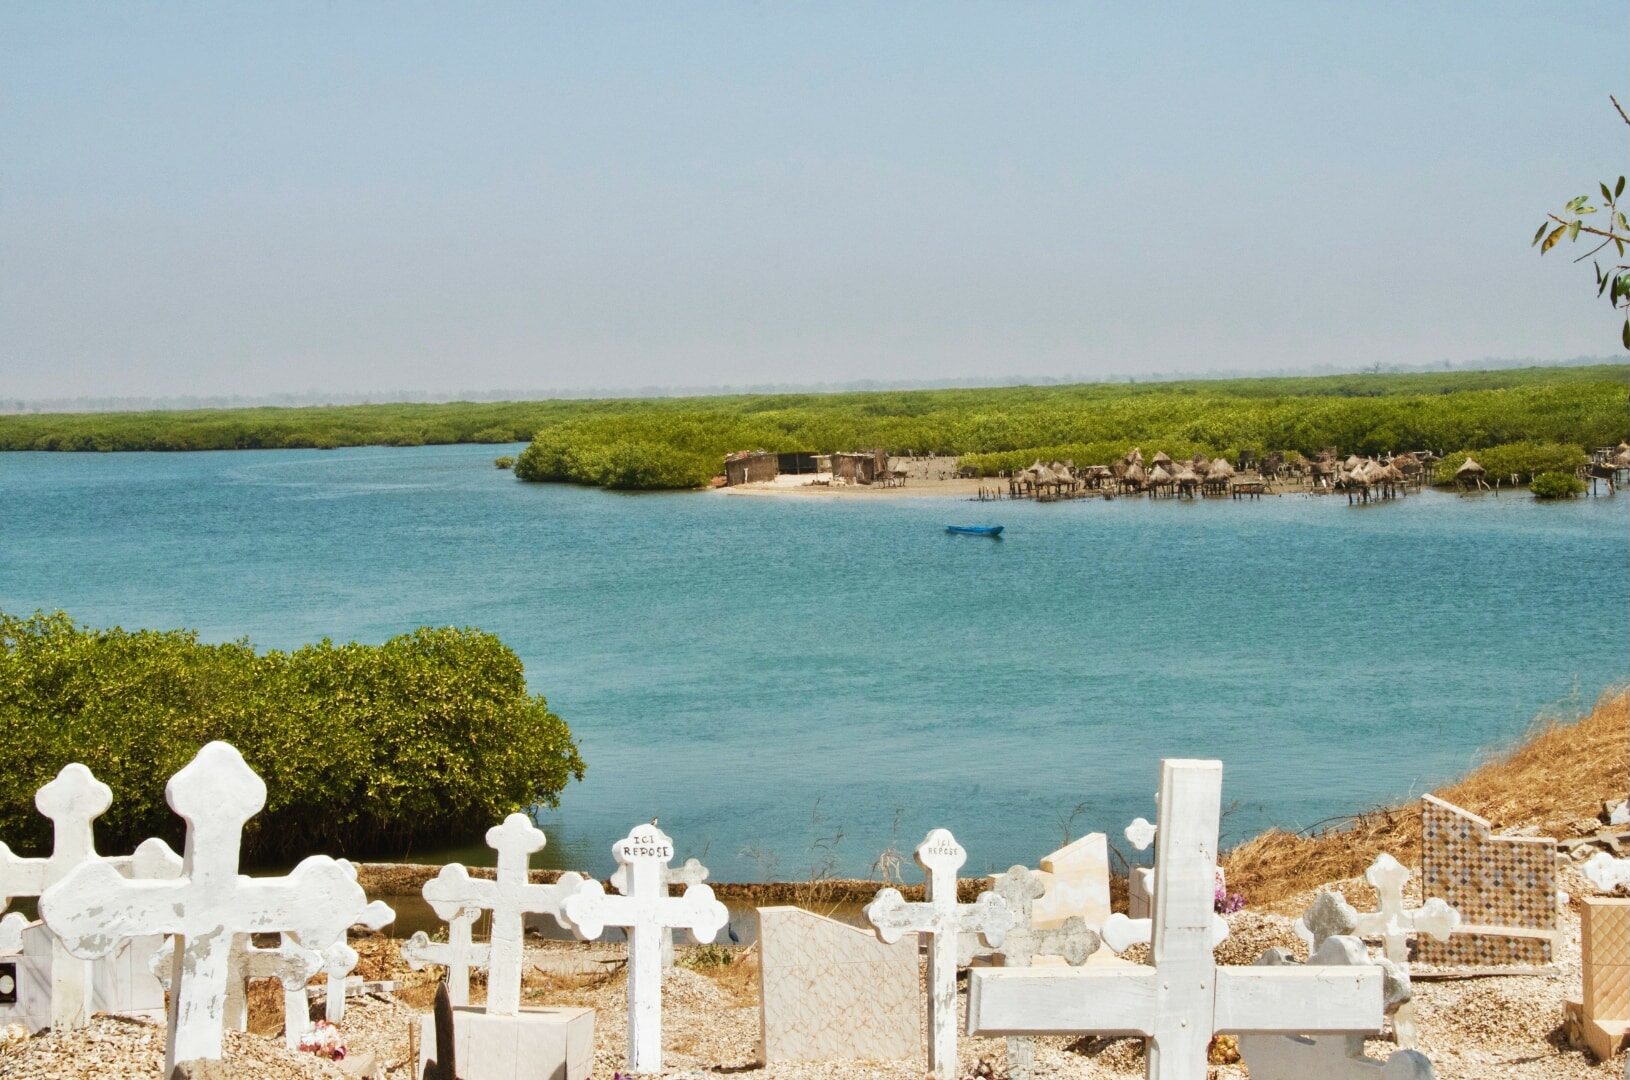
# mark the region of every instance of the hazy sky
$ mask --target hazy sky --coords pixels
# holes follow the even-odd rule
[[[1627,75],[1623,2],[1333,3],[663,3],[654,5],[17,2],[0,6],[0,397],[789,382],[1412,363],[1613,352],[1618,328],[1584,268],[1527,248],[1543,212],[1626,170],[1626,133],[1606,101]]]

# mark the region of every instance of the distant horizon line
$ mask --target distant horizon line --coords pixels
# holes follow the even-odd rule
[[[1580,356],[1565,359],[1487,358],[1477,361],[1353,366],[1323,365],[1275,369],[1223,369],[1054,376],[973,376],[961,378],[908,380],[855,379],[842,382],[660,385],[632,387],[588,387],[439,391],[397,389],[361,392],[325,392],[314,389],[250,395],[118,395],[0,399],[0,415],[169,411],[279,407],[289,408],[367,405],[525,402],[535,400],[637,399],[730,396],[765,394],[818,394],[1150,382],[1215,381],[1248,378],[1326,377],[1344,375],[1414,374],[1442,371],[1494,371],[1533,367],[1569,367],[1630,364],[1630,357]]]

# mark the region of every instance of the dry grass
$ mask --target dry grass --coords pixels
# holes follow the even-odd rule
[[[1434,793],[1440,797],[1488,819],[1499,829],[1534,827],[1542,834],[1564,838],[1589,832],[1605,802],[1624,799],[1630,768],[1630,693],[1621,688],[1605,694],[1589,715],[1576,722],[1542,721],[1519,746],[1504,756],[1481,765],[1459,781]],[[1271,830],[1234,849],[1222,859],[1231,888],[1241,890],[1254,908],[1261,909],[1325,884],[1359,876],[1379,853],[1389,852],[1409,866],[1419,863],[1421,826],[1418,803],[1367,812],[1340,826],[1310,837]]]

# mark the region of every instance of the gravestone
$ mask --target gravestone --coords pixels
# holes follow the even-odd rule
[[[628,1066],[636,1074],[662,1071],[661,1007],[661,938],[675,928],[686,928],[697,943],[709,943],[728,922],[729,912],[705,883],[690,884],[680,897],[670,897],[663,872],[674,856],[674,842],[654,824],[640,825],[613,846],[614,859],[625,872],[626,894],[606,894],[599,881],[588,881],[566,898],[561,908],[561,919],[582,941],[599,938],[607,925],[625,928],[628,939]]]
[[[1153,869],[1146,867],[1134,867],[1129,870],[1128,883],[1129,890],[1127,916],[1133,920],[1144,920],[1149,918],[1152,907]],[[1122,833],[1134,849],[1140,851],[1147,850],[1156,838],[1156,827],[1140,816],[1127,826]]]
[[[1585,897],[1581,901],[1581,947],[1582,997],[1565,1003],[1568,1025],[1600,1061],[1610,1061],[1630,1040],[1630,899]]]
[[[282,984],[286,1046],[297,1047],[300,1036],[310,1029],[310,1021],[306,985],[322,966],[323,956],[302,947],[288,935],[281,935],[279,946],[261,947],[253,945],[248,935],[239,933],[233,940],[229,957],[223,1023],[226,1029],[240,1032],[248,1030],[248,982],[253,979],[275,978]],[[174,941],[167,939],[148,961],[151,973],[166,991],[173,989]]]
[[[0,1025],[18,1023],[31,1033],[52,1025],[54,947],[56,938],[43,923],[13,912],[0,921],[0,982]],[[149,961],[164,939],[154,936],[134,939],[110,956],[92,963],[92,979],[86,989],[87,1011],[155,1021],[163,1021],[164,989],[149,971]]]
[[[71,954],[87,960],[108,956],[127,939],[154,934],[179,935],[169,1003],[165,1075],[180,1061],[217,1060],[221,1055],[231,948],[238,933],[293,933],[304,947],[320,952],[341,939],[368,905],[361,886],[334,859],[310,856],[283,877],[252,878],[239,875],[239,851],[244,824],[265,806],[266,786],[231,745],[213,741],[166,784],[167,803],[188,824],[183,873],[177,880],[127,880],[105,862],[85,862],[44,892],[39,902],[42,917]]]
[[[412,970],[420,970],[431,964],[443,966],[446,970],[444,980],[451,1005],[464,1006],[469,1004],[469,976],[472,968],[486,970],[489,960],[489,946],[485,943],[476,944],[472,940],[472,927],[482,913],[482,907],[461,904],[448,920],[448,941],[432,942],[424,931],[417,931],[401,947],[401,955]]]
[[[1036,875],[1044,887],[1042,895],[1034,900],[1031,925],[1036,929],[1050,929],[1063,925],[1070,917],[1080,916],[1090,927],[1100,927],[1111,912],[1109,883],[1110,879],[1107,839],[1103,833],[1090,833],[1042,858]]]
[[[670,890],[676,886],[682,888],[707,881],[709,869],[696,858],[691,858],[678,868],[664,867],[663,882]],[[671,930],[662,937],[662,966],[665,971],[675,967],[675,930]],[[629,883],[627,873],[623,867],[619,867],[610,880],[612,887],[619,893],[626,895]]]
[[[957,902],[957,872],[965,863],[968,855],[947,829],[934,829],[916,848],[915,859],[926,875],[926,901],[907,904],[898,889],[884,888],[863,911],[883,942],[891,944],[910,932],[928,936],[928,1009],[929,1045],[928,1070],[938,1077],[958,1076],[956,979],[958,966],[968,964],[972,955],[965,952],[961,935],[978,935],[989,947],[999,946],[1016,918],[1005,902],[993,892],[983,892],[974,905],[964,905]]]
[[[16,897],[38,896],[83,863],[100,861],[121,874],[153,878],[172,878],[181,872],[181,861],[161,839],[146,840],[132,856],[103,859],[94,849],[93,822],[111,806],[111,789],[98,780],[84,764],[70,763],[35,793],[36,809],[53,822],[53,850],[48,858],[18,858],[6,845],[0,842],[0,909]],[[94,963],[71,955],[53,936],[50,943],[49,980],[50,1023],[54,1029],[63,1030],[88,1026],[91,1010],[91,989],[98,979]]]
[[[758,908],[760,966],[761,1062],[768,1065],[780,1062],[851,1060],[893,1060],[917,1056],[922,1044],[922,1007],[917,940],[913,935],[885,945],[871,931],[793,907]]]
[[[530,884],[529,877],[530,855],[546,846],[546,836],[525,814],[514,813],[486,832],[486,843],[497,851],[495,880],[473,879],[462,864],[448,864],[422,887],[422,893],[438,916],[451,922],[461,909],[473,907],[492,911],[489,940],[486,1012],[494,1016],[515,1016],[519,1014],[524,946],[524,914],[545,914],[559,919],[562,901],[583,884],[581,876],[574,873],[563,874],[555,884]]]
[[[1340,910],[1326,901],[1327,911],[1323,918],[1325,922],[1346,921],[1347,911],[1352,913],[1352,933],[1361,937],[1378,938],[1382,941],[1384,957],[1407,977],[1410,969],[1409,936],[1417,933],[1445,943],[1460,922],[1459,913],[1438,897],[1427,898],[1420,908],[1406,908],[1403,893],[1411,873],[1389,854],[1382,853],[1365,872],[1366,881],[1377,891],[1379,911],[1360,914],[1350,907]],[[1400,1003],[1393,1016],[1394,1035],[1399,1046],[1407,1049],[1415,1046],[1417,1038],[1413,1001],[1407,1000]],[[1314,948],[1321,943],[1305,917],[1297,922],[1297,933]],[[1310,911],[1316,925],[1321,919],[1320,914]],[[1333,893],[1321,891],[1320,897],[1334,897]]]
[[[1014,926],[1008,930],[995,953],[1004,967],[1030,967],[1037,957],[1057,957],[1073,967],[1083,964],[1099,948],[1099,936],[1080,915],[1071,916],[1056,927],[1039,928],[1035,925],[1034,906],[1044,895],[1048,885],[1041,874],[1015,865],[998,878],[995,890],[1014,914]],[[1006,1043],[1008,1071],[1011,1080],[1028,1080],[1034,1067],[1034,1043],[1029,1036],[1010,1036]]]
[[[323,969],[326,983],[325,1018],[329,1023],[337,1025],[343,1020],[346,1006],[346,989],[350,972],[355,968],[359,958],[355,949],[343,939],[326,950]],[[354,926],[376,932],[395,920],[395,910],[384,901],[375,900],[367,904]],[[356,868],[349,860],[341,859],[336,861],[356,879]]]
[[[1240,1054],[1254,1080],[1433,1080],[1431,1061],[1412,1049],[1399,1049],[1383,1061],[1366,1056],[1363,1034],[1351,1034],[1329,1036],[1246,1034],[1239,1039]],[[1368,951],[1358,937],[1332,936],[1325,938],[1309,958],[1309,966],[1359,966],[1369,964]],[[1292,963],[1284,950],[1270,949],[1258,961],[1259,966],[1284,966]]]
[[[1424,895],[1440,897],[1458,912],[1462,921],[1447,941],[1423,940],[1418,944],[1417,961],[1437,970],[1459,974],[1519,974],[1551,972],[1558,926],[1555,839],[1523,836],[1496,836],[1489,821],[1430,795],[1423,797],[1422,883]]]
[[[1207,1050],[1214,1033],[1316,1034],[1378,1031],[1383,1019],[1383,976],[1379,967],[1218,968],[1213,953],[1216,931],[1214,899],[1222,772],[1220,761],[1171,760],[1162,763],[1151,939],[1153,966],[1060,968],[987,968],[970,972],[968,1028],[971,1035],[994,1036],[1049,1034],[1134,1035],[1148,1039],[1146,1074],[1149,1080],[1194,1080],[1207,1075]]]

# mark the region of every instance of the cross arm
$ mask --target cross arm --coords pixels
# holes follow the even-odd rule
[[[1348,967],[1279,966],[1223,967],[1216,970],[1215,1031],[1235,1034],[1252,1033],[1307,1034],[1380,1031],[1383,1020],[1383,970],[1377,965]]]
[[[973,1036],[1001,1036],[1092,1033],[1149,1037],[1157,1014],[1159,987],[1157,971],[1147,968],[1068,969],[1048,968],[974,969],[969,974],[967,1033]]]
[[[174,881],[125,879],[113,866],[99,861],[81,864],[42,895],[38,904],[42,919],[70,953],[83,959],[100,959],[113,953],[124,939],[147,934],[174,934],[187,932],[184,910],[189,885],[183,878]]]

